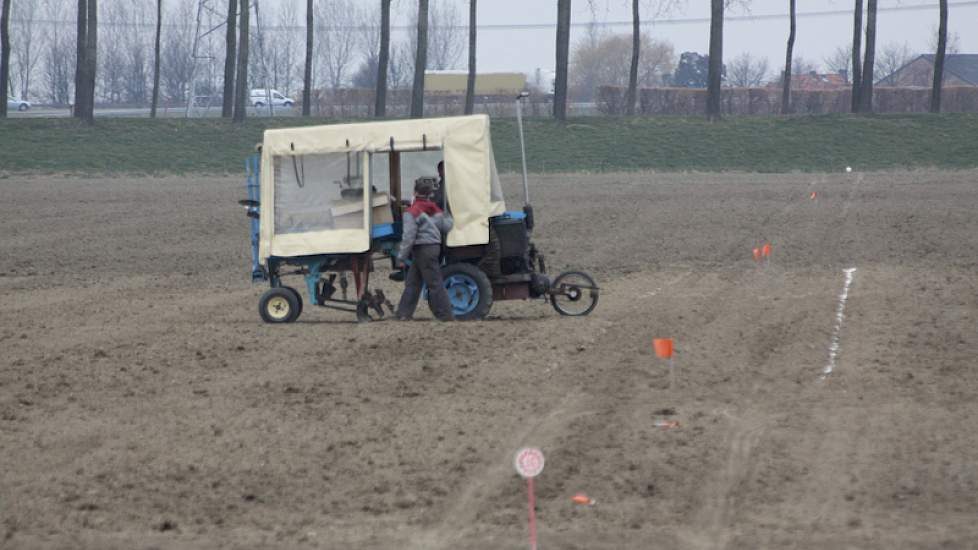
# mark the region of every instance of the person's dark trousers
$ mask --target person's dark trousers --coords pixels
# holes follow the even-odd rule
[[[406,319],[412,317],[414,313],[421,294],[422,282],[427,285],[431,304],[435,315],[439,320],[446,321],[454,320],[453,310],[446,290],[440,270],[440,256],[441,246],[437,244],[415,246],[412,251],[413,261],[407,274],[405,282],[405,288],[400,300],[396,314],[399,319]]]

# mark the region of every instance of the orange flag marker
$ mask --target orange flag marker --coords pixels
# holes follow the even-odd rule
[[[755,261],[759,261],[761,259],[762,253],[760,248],[754,248],[753,251],[753,257]]]
[[[579,493],[571,497],[571,501],[576,504],[585,505],[593,505],[597,502],[595,500],[582,493]]]
[[[667,359],[671,359],[673,354],[673,340],[668,338],[664,339],[656,338],[652,340],[654,348],[657,357]]]
[[[765,257],[770,257],[771,253],[771,245],[767,243],[763,245],[762,250],[762,255]]]
[[[814,200],[817,199],[817,192],[813,191],[810,195],[810,199]]]

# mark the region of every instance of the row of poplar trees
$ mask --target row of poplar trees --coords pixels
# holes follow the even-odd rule
[[[853,70],[851,111],[855,113],[872,113],[874,70],[878,0],[868,0],[864,9],[862,0],[854,0]],[[733,4],[749,5],[749,0],[711,0],[711,15],[706,113],[709,120],[719,120],[721,116],[721,91],[723,67],[723,27],[725,11]],[[555,95],[554,100],[554,117],[560,120],[566,119],[571,0],[558,0]],[[947,42],[948,0],[939,0],[940,20],[930,111],[940,113],[944,66]],[[635,114],[637,96],[637,82],[641,41],[640,0],[632,0],[633,40],[629,80],[625,101],[626,114]],[[796,0],[788,0],[789,26],[783,82],[781,113],[791,114],[791,85],[793,50],[797,32]],[[683,0],[657,0],[661,12],[679,4]],[[865,55],[861,55],[865,13]]]
[[[98,11],[98,0],[77,0],[76,36],[76,66],[74,83],[73,116],[89,123],[94,123],[94,111],[97,61]],[[38,0],[2,0],[0,11],[0,75],[0,117],[6,117],[9,86],[10,33],[9,27],[11,9],[14,1],[33,2]],[[159,94],[160,54],[160,39],[162,8],[162,0],[157,0],[157,17],[154,59],[154,81],[152,93],[151,116],[155,117]]]
[[[871,113],[873,109],[873,85],[877,23],[878,0],[866,0],[865,10],[862,0],[854,0],[854,20],[853,31],[851,112],[856,113]],[[723,25],[724,13],[727,7],[738,0],[711,0],[711,15],[707,115],[712,120],[718,120],[721,115],[721,88]],[[939,0],[939,18],[938,43],[932,87],[930,111],[934,113],[940,112],[948,27],[948,0]],[[793,50],[797,29],[796,0],[788,0],[789,18],[789,33],[787,42],[781,108],[783,114],[791,114],[791,85]],[[865,31],[865,54],[862,53],[862,38]],[[637,13],[638,0],[633,0]]]
[[[250,0],[228,0],[222,116],[240,122],[244,120],[250,100],[247,72],[248,58]],[[853,113],[871,113],[872,107],[878,0],[859,0],[854,0],[852,101],[851,108]],[[97,0],[78,0],[77,23],[77,57],[75,83],[74,116],[92,122],[94,118],[94,100],[97,42]],[[723,26],[725,10],[733,3],[747,4],[750,0],[711,0],[711,16],[706,114],[710,120],[720,120],[723,47]],[[556,71],[553,116],[564,121],[567,115],[569,46],[572,0],[557,0]],[[417,45],[410,112],[411,117],[423,117],[424,74],[427,61],[428,24],[428,0],[418,0]],[[380,0],[382,24],[374,114],[378,117],[386,117],[387,75],[390,56],[391,0]],[[2,0],[0,19],[0,115],[6,117],[10,58],[9,20],[12,2],[33,0]],[[940,12],[938,44],[932,90],[931,112],[940,112],[944,66],[947,42],[948,0],[939,0]],[[635,114],[641,35],[640,0],[632,0],[633,30],[633,45],[626,101],[626,114]],[[781,112],[786,115],[791,112],[791,86],[793,51],[797,28],[796,0],[788,0],[789,28],[783,84]],[[465,103],[465,114],[473,113],[476,66],[477,0],[469,0],[469,23],[468,76]],[[304,116],[310,116],[313,42],[313,0],[306,0],[306,49],[302,106]],[[159,94],[160,36],[163,0],[157,0],[157,12],[151,117],[155,117]],[[659,0],[668,3],[679,3],[683,0]],[[862,41],[865,28],[865,55]]]
[[[873,67],[876,50],[876,17],[878,0],[868,0],[864,11],[863,0],[854,0],[852,113],[868,113],[873,111]],[[246,7],[248,0],[241,0],[241,35],[239,40],[237,92],[233,106],[231,100],[234,83],[234,25],[236,0],[228,0],[227,53],[224,75],[224,115],[237,121],[244,120],[247,99],[248,16]],[[711,0],[710,35],[710,58],[707,91],[706,114],[713,121],[721,117],[721,90],[723,67],[723,21],[726,10],[734,3],[748,4],[750,0]],[[554,84],[554,118],[564,121],[567,117],[568,64],[570,59],[571,0],[557,0],[556,78]],[[428,0],[418,0],[417,43],[410,113],[413,118],[424,115],[424,70],[427,63],[428,35]],[[387,115],[387,71],[390,55],[391,0],[381,0],[381,25],[380,48],[374,109],[374,116],[383,117]],[[638,97],[638,72],[641,49],[641,0],[632,0],[632,54],[625,102],[627,114],[633,115]],[[940,24],[931,103],[931,112],[940,112],[947,37],[948,0],[940,0]],[[791,72],[797,26],[796,0],[788,0],[789,30],[784,72],[781,111],[785,114],[791,113]],[[476,0],[469,0],[469,68],[465,99],[465,114],[471,114],[474,106],[476,65]],[[310,115],[313,38],[313,0],[306,0],[306,61],[301,114]],[[681,4],[682,0],[659,0],[659,7]],[[866,55],[861,55],[865,13]]]
[[[248,58],[249,0],[228,0],[226,32],[226,51],[222,116],[230,118],[237,123],[243,121],[250,101],[247,76]],[[423,117],[424,71],[427,64],[428,30],[428,0],[418,0],[417,45],[410,112],[411,117]],[[385,117],[387,109],[388,71],[390,58],[391,0],[381,0],[381,37],[374,111],[376,117]],[[302,104],[302,116],[311,115],[312,64],[314,45],[314,0],[306,0],[306,47]],[[469,69],[465,107],[466,114],[473,113],[476,63],[477,0],[469,0],[469,40],[468,57]]]

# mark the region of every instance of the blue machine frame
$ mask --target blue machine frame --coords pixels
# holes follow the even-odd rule
[[[260,212],[260,185],[259,181],[260,169],[260,154],[256,153],[247,158],[245,163],[246,167],[248,200],[247,213],[250,219],[251,242],[252,248],[252,282],[261,282],[267,280],[267,275],[260,265],[259,260],[259,238],[260,224],[259,220]]]

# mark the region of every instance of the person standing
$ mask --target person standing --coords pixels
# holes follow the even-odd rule
[[[447,210],[445,198],[445,182],[444,161],[440,161],[437,165],[438,181],[432,200],[443,210]]]
[[[397,256],[397,263],[403,265],[410,255],[412,261],[405,280],[405,288],[400,300],[396,313],[397,320],[408,320],[412,318],[421,294],[422,283],[427,285],[430,300],[434,314],[439,320],[448,321],[454,320],[453,310],[440,271],[440,256],[443,237],[453,227],[453,221],[450,215],[442,210],[432,199],[436,187],[431,178],[419,178],[415,183],[414,200],[411,206],[404,211],[402,240]]]

